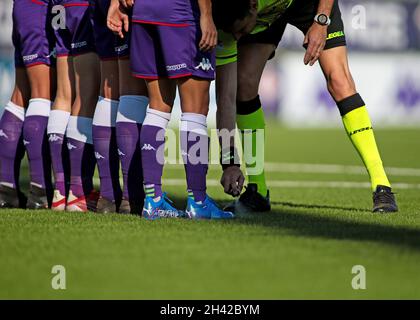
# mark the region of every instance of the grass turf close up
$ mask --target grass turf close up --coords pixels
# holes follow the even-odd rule
[[[85,298],[202,299],[363,298],[420,298],[420,175],[415,175],[420,169],[420,130],[377,130],[377,138],[386,167],[411,168],[412,174],[390,174],[391,181],[402,187],[396,190],[401,213],[389,215],[371,214],[371,190],[363,184],[368,181],[367,174],[288,170],[275,168],[267,172],[268,180],[277,187],[270,188],[273,207],[272,213],[242,217],[231,221],[210,221],[164,220],[150,222],[135,216],[59,213],[48,211],[0,210],[0,298]],[[271,163],[322,164],[357,166],[362,164],[342,130],[295,130],[282,128],[271,124],[267,132],[267,161]],[[51,285],[53,265],[63,265],[66,270],[66,290],[53,290]],[[351,285],[354,276],[351,272],[354,265],[363,265],[366,270],[367,290],[354,290]],[[186,194],[184,186],[170,185],[165,188],[180,208],[184,207]],[[209,187],[209,193],[216,199],[226,203],[230,200],[217,185]],[[183,170],[166,168],[165,179],[184,179]],[[324,182],[351,182],[353,187],[332,187]],[[213,168],[208,176],[211,181],[220,179],[220,168]],[[280,183],[300,180],[302,184],[286,187]]]

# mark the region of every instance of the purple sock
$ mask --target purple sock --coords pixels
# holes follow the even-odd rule
[[[181,131],[180,129],[181,150],[185,167],[188,190],[192,192],[195,201],[204,201],[206,197],[206,180],[208,168],[208,158],[209,138],[207,133],[206,120],[206,116],[192,113],[183,113],[181,117]]]
[[[121,199],[121,188],[119,180],[119,158],[117,148],[115,127],[110,127],[93,125],[92,131],[93,137],[93,141],[100,180],[100,192],[101,196],[108,200],[113,201]]]
[[[123,197],[126,199],[140,199],[144,198],[144,192],[142,187],[143,177],[141,163],[140,141],[139,143],[141,128],[141,124],[126,122],[116,122],[116,133],[118,148],[118,153],[120,158],[123,177]]]
[[[32,184],[44,189],[51,189],[51,166],[49,149],[46,132],[48,121],[48,117],[35,115],[26,116],[23,126],[23,142],[26,148],[28,157],[29,166],[31,181]]]
[[[95,166],[96,163],[94,154],[93,145],[88,143],[83,142],[67,137],[67,145],[69,153],[70,165],[70,189],[75,196],[78,197],[89,194],[93,189],[93,178]]]
[[[66,195],[68,190],[67,191],[67,186],[69,178],[69,158],[68,151],[66,143],[66,137],[62,134],[56,133],[52,133],[48,135],[51,158],[55,184],[55,189],[59,190],[62,195]]]
[[[0,121],[0,182],[5,184],[10,187],[19,189],[19,179],[20,165],[25,151],[23,146],[22,137],[22,133],[23,121],[11,112],[6,109],[3,114]]]
[[[146,196],[157,197],[162,196],[162,182],[161,182],[163,170],[164,158],[164,149],[162,145],[166,142],[161,138],[164,137],[165,128],[151,125],[143,125],[140,136],[140,140],[142,164],[143,171],[145,192]]]

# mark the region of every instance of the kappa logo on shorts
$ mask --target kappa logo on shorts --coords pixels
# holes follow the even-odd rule
[[[148,144],[144,144],[141,150],[151,151],[152,150],[156,150],[152,145]]]
[[[30,144],[30,142],[26,140],[25,140],[23,140],[24,147],[25,146]]]
[[[0,137],[4,137],[4,138],[8,139],[8,135],[1,129],[0,130]]]
[[[71,43],[71,48],[74,49],[81,48],[87,46],[88,42],[87,44],[87,41],[81,41],[83,42]]]
[[[203,58],[199,65],[195,67],[196,70],[200,69],[200,68],[205,71],[214,71],[214,69],[209,59],[205,58]]]
[[[23,61],[31,61],[38,58],[40,56],[37,54],[33,54],[31,55],[27,55],[22,57],[23,59]]]
[[[127,44],[113,48],[115,49],[115,52],[119,53],[127,49],[128,49],[128,44]]]
[[[55,58],[57,57],[56,54],[56,48],[55,48],[49,53],[51,54],[47,55],[47,58],[52,58],[50,57]]]
[[[169,71],[175,71],[187,68],[187,64],[185,63],[181,63],[183,64],[170,65],[166,66],[166,70]]]

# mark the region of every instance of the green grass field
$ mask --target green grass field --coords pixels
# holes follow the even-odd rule
[[[135,216],[57,213],[42,211],[0,210],[0,298],[61,299],[65,298],[192,299],[325,299],[420,298],[420,130],[376,130],[377,137],[386,166],[390,168],[390,178],[395,185],[401,213],[390,215],[371,214],[371,194],[367,174],[360,170],[361,163],[343,131],[338,129],[315,130],[297,130],[287,129],[271,124],[268,129],[266,157],[273,209],[271,213],[241,217],[233,221],[147,221]],[[181,169],[166,168],[165,177],[170,185],[165,189],[181,208],[185,205],[185,187],[176,183],[185,176]],[[209,172],[209,193],[218,200],[228,203],[229,199],[217,184],[221,170],[216,167]],[[53,290],[51,286],[51,270],[53,265],[63,265],[66,269],[66,290]],[[354,265],[362,265],[366,268],[367,290],[354,290],[351,285],[352,276],[351,270]]]

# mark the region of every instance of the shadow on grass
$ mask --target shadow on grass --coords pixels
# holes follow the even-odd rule
[[[301,204],[284,202],[276,202],[276,204],[291,208],[275,209],[268,213],[240,215],[232,223],[239,224],[253,225],[262,226],[280,232],[288,231],[298,236],[307,237],[313,237],[337,240],[350,240],[368,242],[375,242],[409,249],[420,250],[420,230],[403,226],[400,227],[381,224],[357,221],[350,221],[358,216],[349,216],[348,211],[360,212],[361,216],[366,214],[375,215],[368,210],[357,208],[322,205]],[[343,219],[331,217],[318,212],[316,213],[304,209],[333,209],[343,211]],[[379,220],[382,217],[378,215]]]
[[[280,205],[288,207],[296,208],[311,209],[323,209],[342,210],[346,211],[365,212],[371,212],[371,211],[365,208],[360,208],[341,206],[320,205],[316,204],[301,204],[289,202],[271,202],[272,205]]]

